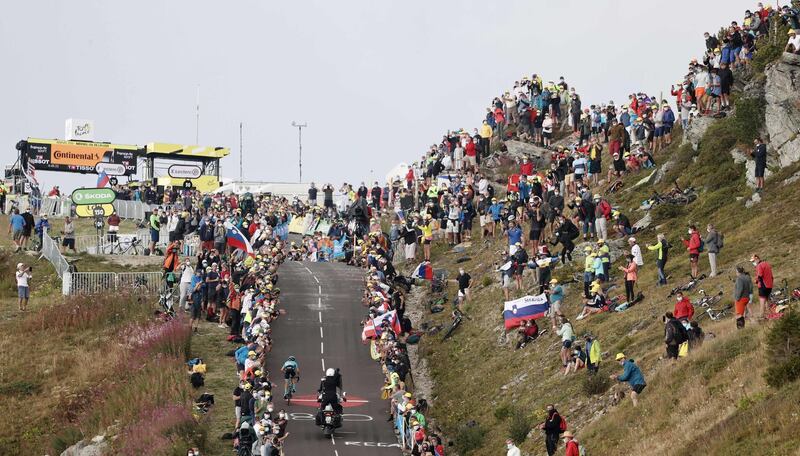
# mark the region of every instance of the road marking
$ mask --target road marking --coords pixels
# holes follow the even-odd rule
[[[321,305],[322,300],[320,296],[318,299],[318,307],[321,308],[322,304]]]
[[[334,434],[331,434],[331,439],[332,445],[336,446],[335,438]]]
[[[323,329],[321,325],[320,327],[320,338],[324,338],[323,333]]]
[[[319,318],[319,322],[322,323],[322,314],[320,310],[318,313]]]
[[[338,451],[336,450],[334,450],[335,456],[339,456],[338,453]]]
[[[324,354],[324,343],[322,342],[320,342],[320,348],[321,354]]]
[[[314,278],[315,282],[319,284],[320,283],[317,277],[316,276],[312,277]]]
[[[325,371],[325,367],[324,358],[321,359],[322,366],[322,370]]]
[[[322,290],[321,285],[318,287],[318,291],[320,295],[322,294]]]
[[[371,447],[388,448],[400,448],[400,444],[398,443],[369,442],[345,441],[345,446]]]
[[[304,268],[308,271],[308,273],[313,275],[312,271],[307,267]]]

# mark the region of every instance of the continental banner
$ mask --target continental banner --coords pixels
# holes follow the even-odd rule
[[[124,175],[129,176],[137,173],[137,158],[144,155],[144,151],[135,145],[122,145],[106,143],[37,139],[28,138],[25,152],[28,162],[34,165],[37,170],[88,173],[97,173],[97,165],[102,163],[110,165],[124,166]]]

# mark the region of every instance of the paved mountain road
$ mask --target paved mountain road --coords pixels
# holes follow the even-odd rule
[[[267,364],[271,377],[276,384],[274,402],[277,410],[286,409],[290,417],[288,428],[289,435],[285,449],[287,455],[341,456],[356,455],[379,455],[393,456],[401,454],[393,429],[387,421],[387,403],[379,398],[383,379],[379,365],[370,358],[368,347],[361,343],[361,320],[365,312],[360,300],[363,284],[363,270],[335,263],[309,263],[285,262],[280,269],[281,308],[287,313],[277,321],[273,329],[274,347]],[[324,437],[321,428],[315,426],[313,418],[317,410],[316,391],[327,367],[340,368],[343,378],[343,385],[349,399],[345,404],[343,426],[337,430],[332,440]],[[282,397],[283,388],[282,363],[291,355],[296,356],[301,371],[296,396],[288,408]]]

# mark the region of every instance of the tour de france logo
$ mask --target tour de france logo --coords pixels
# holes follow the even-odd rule
[[[91,134],[91,127],[90,123],[87,122],[82,124],[76,125],[74,126],[74,130],[73,132],[75,136],[85,136]]]

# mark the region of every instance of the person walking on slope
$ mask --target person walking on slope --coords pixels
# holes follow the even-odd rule
[[[623,372],[620,376],[611,375],[610,378],[620,382],[626,382],[630,385],[631,391],[631,399],[634,407],[638,407],[638,396],[646,386],[645,379],[640,369],[635,363],[633,359],[626,358],[625,354],[621,352],[616,355],[615,358],[623,368]]]
[[[688,232],[689,236],[689,239],[682,239],[682,241],[688,251],[691,270],[691,278],[695,280],[698,276],[698,266],[699,256],[702,244],[700,236],[695,225],[690,225]]]
[[[741,266],[736,266],[737,277],[735,283],[734,297],[736,318],[736,325],[737,329],[743,329],[745,326],[745,317],[749,316],[748,307],[749,303],[750,303],[753,290],[753,285],[751,277]]]
[[[771,294],[773,286],[773,275],[771,265],[767,262],[760,259],[759,255],[753,254],[751,258],[751,262],[754,266],[756,275],[755,282],[758,288],[758,292],[760,308],[760,319],[765,319],[767,315],[767,303]]]
[[[538,427],[545,432],[545,439],[546,449],[548,456],[553,456],[557,450],[560,433],[564,432],[562,429],[562,419],[559,413],[553,404],[548,404],[546,407],[547,415],[546,420]]]

